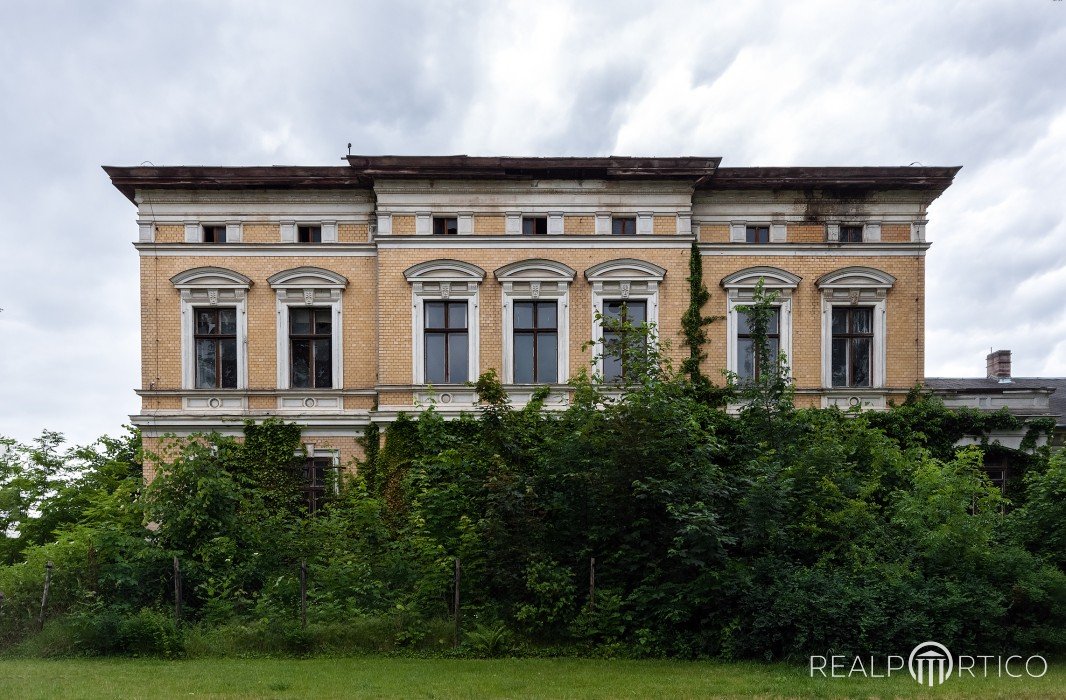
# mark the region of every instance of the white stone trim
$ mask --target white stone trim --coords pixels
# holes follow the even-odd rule
[[[605,301],[618,299],[627,300],[642,300],[647,302],[647,323],[657,329],[659,318],[659,285],[665,277],[666,270],[650,262],[627,258],[607,261],[593,266],[584,271],[585,277],[592,285],[592,330],[594,351],[597,355],[594,369],[596,374],[603,375],[602,352],[603,330],[596,317],[603,315],[603,305]],[[653,344],[657,342],[657,336],[650,339]]]
[[[513,302],[531,300],[544,301],[555,300],[557,304],[558,352],[557,360],[558,376],[554,383],[565,383],[569,378],[569,286],[576,276],[576,271],[561,263],[543,259],[532,259],[511,263],[496,270],[494,274],[502,287],[502,379],[505,384],[514,384],[514,345]]]
[[[643,211],[641,212],[637,212],[636,219],[636,235],[653,235],[654,217],[654,213]]]
[[[235,307],[237,318],[236,338],[237,352],[237,389],[246,389],[248,384],[248,356],[247,293],[253,282],[245,276],[225,268],[209,267],[200,267],[181,272],[171,278],[171,282],[179,290],[180,304],[180,344],[182,388],[186,390],[195,389],[194,339],[195,309],[201,307]],[[230,408],[219,404],[204,407],[214,409]]]
[[[505,219],[505,235],[522,235],[522,227],[523,213],[521,212],[510,211],[504,213]]]
[[[894,284],[895,278],[889,274],[871,267],[846,267],[829,273],[816,280],[816,285],[821,291],[822,331],[822,385],[824,389],[851,394],[885,387],[887,371],[887,292]],[[873,321],[872,374],[870,387],[832,387],[832,309],[838,306],[860,306],[873,308]]]
[[[343,331],[342,294],[347,285],[347,279],[337,273],[325,269],[310,267],[299,267],[274,274],[267,280],[276,293],[276,325],[277,389],[290,389],[289,319],[291,307],[310,306],[331,307],[331,343],[332,389],[343,388]]]
[[[433,229],[433,216],[431,212],[417,212],[415,215],[415,235],[426,236],[432,235]]]
[[[153,220],[149,219],[137,219],[138,229],[138,242],[143,243],[153,243],[155,240],[155,224]]]
[[[561,212],[554,211],[548,213],[547,220],[547,235],[562,235],[564,232],[564,214]]]
[[[374,244],[307,244],[289,243],[253,244],[245,243],[232,245],[226,244],[147,243],[138,243],[133,245],[142,256],[161,257],[223,257],[227,258],[242,257],[371,257],[378,255]]]
[[[412,295],[412,384],[425,384],[424,339],[425,314],[424,305],[426,301],[463,300],[467,302],[468,348],[468,381],[475,380],[480,373],[479,364],[480,337],[479,332],[479,289],[485,275],[484,270],[473,264],[451,259],[441,259],[428,261],[414,265],[404,271],[404,276],[411,285]]]
[[[460,212],[456,215],[457,223],[457,235],[464,236],[468,236],[473,234],[473,212]]]
[[[610,211],[597,211],[595,214],[595,228],[594,230],[596,235],[611,235],[612,225],[612,215]]]

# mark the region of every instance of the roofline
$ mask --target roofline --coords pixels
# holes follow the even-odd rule
[[[962,166],[939,167],[883,166],[867,167],[733,167],[719,168],[707,186],[710,189],[783,189],[806,190],[810,189],[856,191],[896,189],[905,189],[935,192],[937,196],[949,187]]]
[[[477,157],[463,155],[435,156],[403,156],[387,155],[379,156],[351,155],[346,159],[357,171],[369,177],[408,178],[489,179],[543,177],[574,179],[679,179],[696,180],[713,175],[721,161],[721,157]]]
[[[135,190],[152,188],[167,189],[305,189],[352,188],[369,189],[373,182],[347,166],[262,166],[240,167],[216,166],[136,167],[106,166],[102,169],[110,176],[114,186],[135,204]]]
[[[699,189],[767,189],[820,190],[850,194],[879,190],[902,189],[931,192],[934,199],[951,184],[960,167],[742,167],[720,168],[721,157],[512,157],[347,155],[348,166],[262,166],[240,167],[214,166],[132,167],[102,166],[116,188],[134,203],[137,189],[370,189],[375,179],[508,179],[531,178],[633,180],[686,180]]]

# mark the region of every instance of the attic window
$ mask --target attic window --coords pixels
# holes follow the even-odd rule
[[[202,227],[204,243],[226,243],[226,225],[203,225]]]
[[[320,243],[322,240],[322,226],[301,225],[297,227],[297,241],[300,243]]]
[[[453,217],[435,217],[433,220],[433,235],[455,235],[458,233],[457,218]]]
[[[863,225],[840,225],[839,242],[844,243],[859,243],[863,242]]]

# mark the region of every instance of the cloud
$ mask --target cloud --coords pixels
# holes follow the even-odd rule
[[[135,210],[109,184],[99,164],[338,164],[350,140],[356,153],[564,155],[722,155],[727,165],[965,165],[955,185],[930,210],[927,374],[977,375],[989,346],[1012,348],[1018,374],[1066,374],[1066,306],[1058,302],[1066,284],[1066,199],[1062,190],[1066,127],[1066,6],[1057,2],[850,3],[840,2],[548,2],[414,2],[224,3],[4,3],[0,8],[0,127],[5,164],[0,201],[0,433],[26,439],[45,427],[67,431],[80,442],[116,429],[137,406],[139,354]]]

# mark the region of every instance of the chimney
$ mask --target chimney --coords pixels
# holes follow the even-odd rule
[[[995,379],[1003,383],[1011,381],[1011,350],[998,350],[988,354],[986,358],[987,374],[987,378],[991,379]]]

